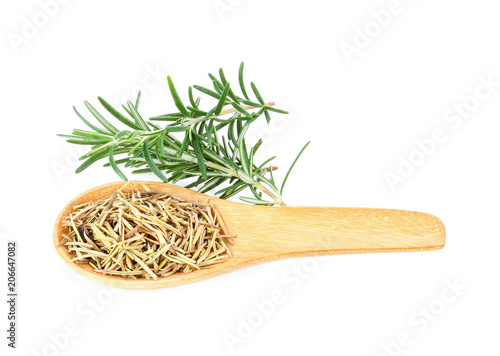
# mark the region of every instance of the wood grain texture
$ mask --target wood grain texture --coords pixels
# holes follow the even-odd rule
[[[60,256],[73,270],[86,277],[101,283],[116,287],[132,289],[148,289],[172,287],[202,280],[260,263],[294,257],[341,254],[383,252],[422,251],[439,249],[444,246],[446,238],[444,226],[438,218],[428,214],[409,211],[384,209],[315,207],[272,207],[254,206],[227,201],[201,194],[191,190],[164,183],[134,181],[111,183],[93,188],[73,199],[60,213],[54,227],[53,241]],[[110,276],[95,272],[90,265],[71,263],[73,256],[64,245],[58,247],[63,233],[69,232],[61,224],[73,210],[73,206],[83,203],[107,198],[115,191],[125,186],[124,193],[143,188],[143,184],[154,190],[165,192],[180,199],[196,202],[211,202],[221,214],[224,222],[231,234],[239,236],[235,239],[235,245],[228,245],[233,255],[228,261],[209,268],[189,273],[177,273],[156,281],[143,279],[134,280],[119,276]]]

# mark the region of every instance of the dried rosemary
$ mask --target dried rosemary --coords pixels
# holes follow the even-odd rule
[[[69,232],[60,243],[66,245],[75,255],[72,262],[89,264],[99,273],[122,276],[135,279],[141,277],[157,279],[179,272],[188,273],[226,261],[232,255],[225,242],[233,243],[233,236],[229,235],[219,214],[208,202],[206,204],[182,201],[162,192],[145,189],[127,193],[117,191],[109,198],[76,206],[64,223],[68,228]]]

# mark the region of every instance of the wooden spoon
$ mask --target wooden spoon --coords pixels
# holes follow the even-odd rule
[[[92,280],[115,287],[134,289],[148,289],[172,287],[202,280],[257,264],[286,258],[325,255],[381,252],[423,251],[441,249],[445,243],[445,229],[441,221],[434,216],[423,213],[399,210],[356,208],[292,207],[271,207],[255,206],[232,202],[212,197],[173,185],[162,183],[133,181],[112,183],[93,188],[78,196],[68,203],[57,218],[54,230],[53,241],[60,256],[73,270]],[[156,280],[141,278],[135,280],[120,276],[103,275],[86,264],[77,264],[70,261],[74,257],[64,244],[60,245],[63,233],[68,234],[67,229],[62,224],[72,211],[74,206],[87,202],[108,198],[118,189],[123,188],[123,193],[143,189],[143,185],[147,185],[150,189],[164,192],[181,199],[193,202],[205,202],[209,199],[220,213],[227,228],[232,235],[237,235],[234,245],[228,245],[231,250],[233,257],[222,263],[190,273],[176,273],[170,276]]]

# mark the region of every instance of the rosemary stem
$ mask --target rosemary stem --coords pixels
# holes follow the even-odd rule
[[[285,202],[279,197],[274,194],[263,185],[257,182],[256,187],[262,191],[270,197],[281,206],[287,206]]]

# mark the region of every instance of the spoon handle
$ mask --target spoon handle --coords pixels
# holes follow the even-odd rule
[[[276,208],[263,208],[255,210],[245,217],[246,235],[250,237],[253,242],[257,241],[267,253],[316,255],[323,254],[338,254],[401,251],[419,251],[439,249],[444,246],[446,238],[444,224],[435,216],[423,213],[399,210],[359,208],[280,207]]]

